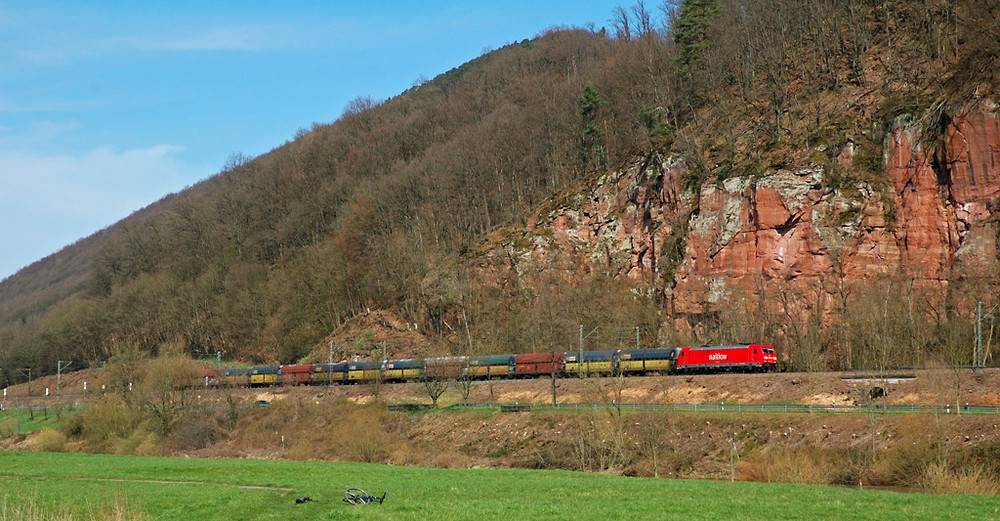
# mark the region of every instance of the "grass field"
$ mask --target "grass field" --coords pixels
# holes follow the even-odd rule
[[[0,436],[8,436],[20,433],[29,433],[44,428],[57,428],[61,417],[65,417],[66,411],[42,409],[38,410],[18,409],[12,407],[0,410]]]
[[[955,519],[1000,519],[1000,497],[939,496],[882,491],[772,484],[711,482],[638,478],[556,471],[464,469],[431,469],[380,465],[256,460],[219,460],[1,451],[0,456],[0,506],[31,501],[43,510],[62,511],[69,509],[84,520],[103,505],[122,501],[145,514],[145,519],[189,521],[234,519],[245,520],[317,520],[342,519],[443,520],[471,519],[748,519]],[[341,501],[344,489],[355,485],[377,495],[388,492],[384,505],[350,506]],[[314,502],[295,504],[296,497],[313,497]]]

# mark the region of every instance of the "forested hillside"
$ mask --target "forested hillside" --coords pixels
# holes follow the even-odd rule
[[[802,329],[781,328],[782,317],[725,314],[726,301],[706,291],[702,308],[679,306],[674,289],[685,284],[679,277],[695,266],[687,229],[709,210],[699,204],[705,187],[722,186],[730,179],[764,178],[780,170],[818,169],[817,191],[823,195],[864,183],[868,199],[891,202],[888,151],[897,124],[904,120],[916,146],[933,151],[957,115],[973,107],[996,120],[1000,63],[1000,0],[957,0],[687,0],[656,5],[638,2],[609,13],[608,27],[560,28],[486,54],[386,101],[357,97],[337,121],[301,130],[292,140],[257,158],[235,156],[218,175],[160,202],[0,283],[0,366],[9,382],[20,378],[16,366],[53,371],[57,360],[101,361],[121,350],[185,352],[197,356],[220,351],[229,359],[288,362],[304,359],[340,326],[369,311],[386,310],[427,337],[442,354],[563,349],[587,334],[588,342],[639,342],[643,345],[720,339],[719,330],[746,329],[746,320],[769,321],[760,338],[793,353],[806,341],[816,345],[814,356],[788,360],[794,365],[824,366],[827,314],[848,315],[847,290],[841,308],[811,309]],[[685,165],[675,181],[685,202],[676,215],[640,214],[633,228],[662,229],[655,275],[611,268],[612,251],[602,255],[604,266],[546,249],[550,263],[530,265],[512,257],[552,235],[551,216],[615,178],[625,187],[634,181],[613,175],[663,160]],[[986,190],[975,229],[996,232],[996,163],[981,165]],[[927,349],[948,334],[940,327],[926,336],[906,337]],[[616,204],[634,202],[642,186],[637,185]],[[496,255],[511,255],[506,269],[496,269]],[[938,327],[954,320],[942,304]],[[844,223],[864,213],[861,205],[844,215]],[[875,212],[890,217],[894,208],[887,202]],[[907,314],[934,313],[932,305]],[[785,305],[786,318],[802,315]],[[931,160],[941,177],[946,165]],[[768,300],[788,298],[771,291]]]

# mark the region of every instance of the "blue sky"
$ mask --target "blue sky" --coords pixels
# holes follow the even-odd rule
[[[293,138],[297,130],[336,120],[350,100],[362,95],[382,99],[401,93],[421,78],[432,78],[489,50],[536,35],[556,25],[605,27],[619,1],[559,0],[496,2],[422,1],[321,2],[317,1],[253,2],[19,1],[0,0],[0,279],[103,228],[170,193],[178,191],[218,172],[233,153],[257,156]]]

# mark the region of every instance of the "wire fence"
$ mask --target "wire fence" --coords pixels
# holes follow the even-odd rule
[[[939,406],[913,405],[813,405],[787,404],[610,404],[555,404],[487,403],[489,404],[456,404],[447,408],[452,409],[498,409],[504,412],[526,412],[540,410],[593,410],[613,408],[625,411],[649,411],[733,413],[807,413],[856,414],[860,413],[913,414],[955,414],[996,415],[1000,412],[1000,408],[993,406],[962,405],[957,407],[949,405]]]

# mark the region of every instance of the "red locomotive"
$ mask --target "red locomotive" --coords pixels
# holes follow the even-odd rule
[[[677,353],[673,368],[673,372],[753,371],[759,372],[776,371],[778,367],[777,358],[774,348],[766,345],[752,344],[744,344],[729,346],[702,346],[681,348]]]

